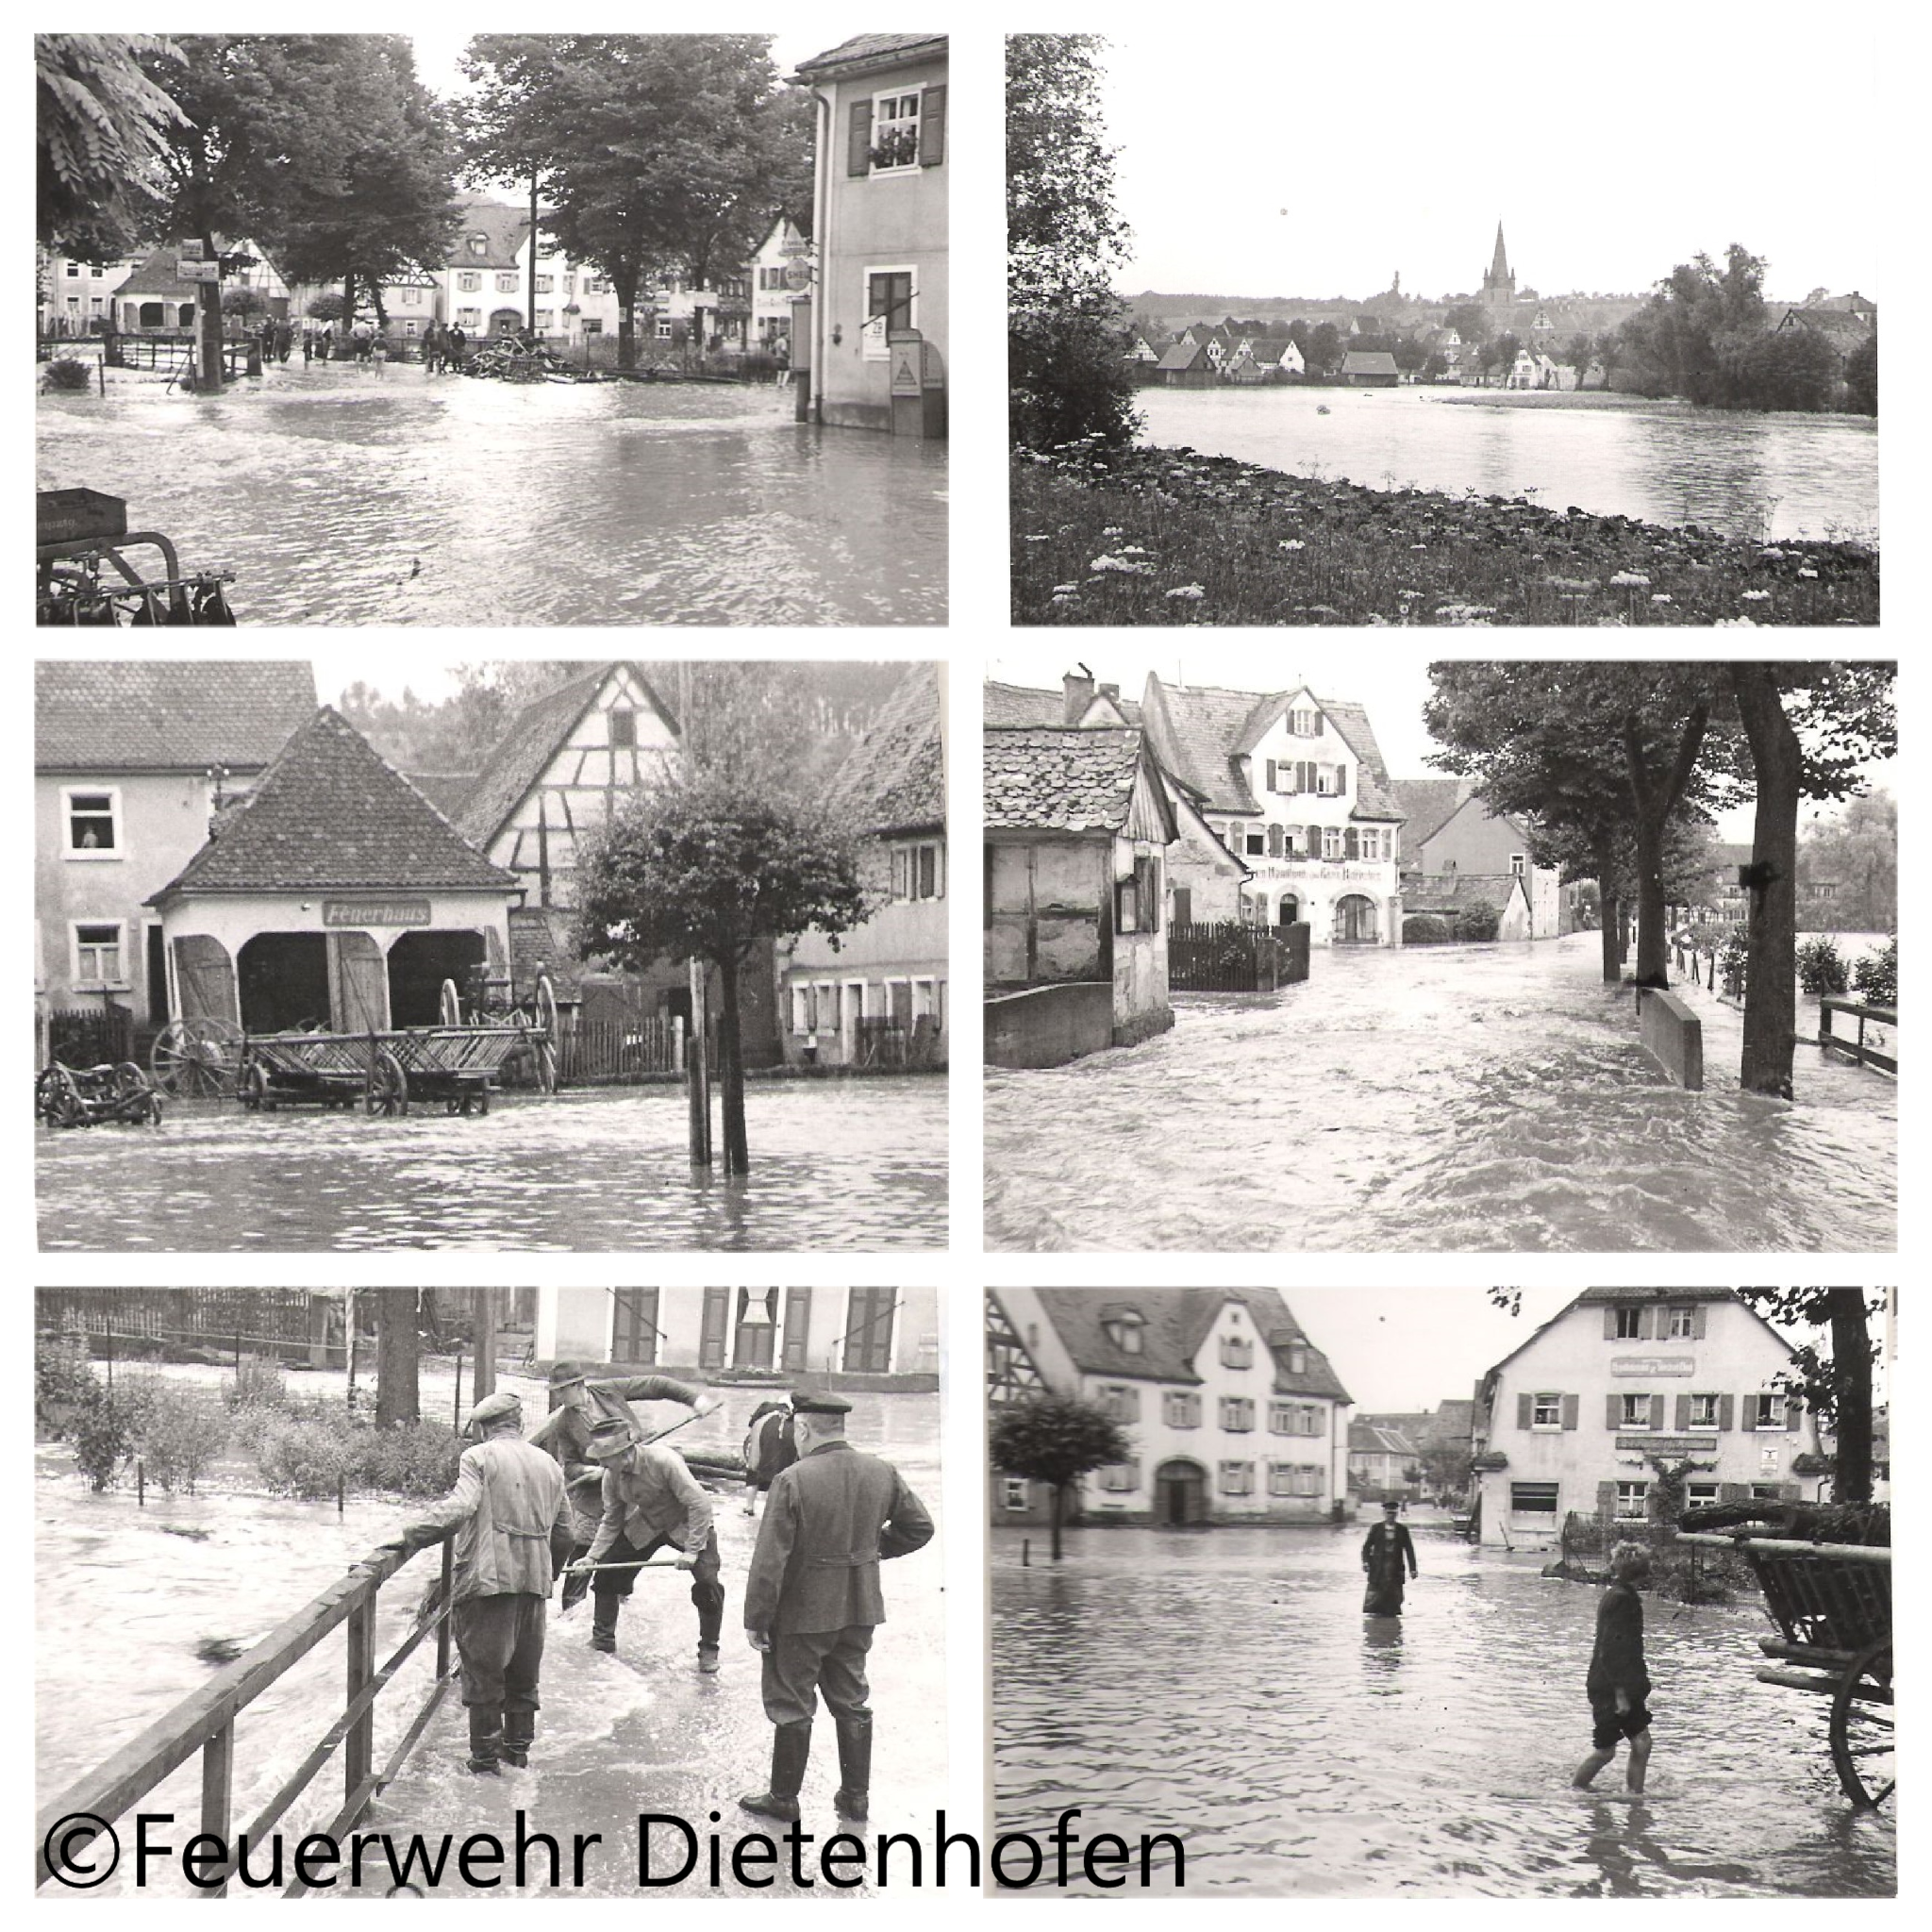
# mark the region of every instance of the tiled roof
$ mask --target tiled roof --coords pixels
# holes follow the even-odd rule
[[[1856,314],[1816,308],[1793,308],[1787,310],[1779,327],[1786,327],[1796,325],[1827,336],[1841,349],[1858,346],[1874,333],[1873,325]]]
[[[1154,1381],[1193,1385],[1201,1382],[1192,1361],[1229,1300],[1243,1304],[1275,1359],[1274,1390],[1277,1393],[1325,1397],[1344,1403],[1351,1401],[1324,1355],[1312,1345],[1277,1291],[1270,1289],[1153,1289],[1093,1291],[1091,1289],[1037,1289],[1039,1300],[1073,1360],[1083,1372]],[[1103,1319],[1113,1309],[1127,1309],[1141,1316],[1141,1350],[1134,1355],[1122,1350],[1107,1335]],[[1289,1350],[1294,1346],[1307,1351],[1302,1374],[1291,1370]]]
[[[1137,730],[1064,727],[991,728],[984,733],[984,823],[987,828],[1113,833],[1126,822],[1141,755],[1142,734]]]
[[[1357,794],[1350,817],[1360,819],[1400,819],[1403,815],[1401,807],[1391,791],[1390,776],[1365,708],[1357,703],[1318,698],[1317,703],[1355,753],[1358,761]]]
[[[124,296],[167,297],[181,300],[198,300],[205,285],[185,279],[178,271],[182,242],[165,242],[151,249],[111,292],[117,300]],[[244,245],[218,235],[214,238],[217,253]]]
[[[1481,908],[1502,913],[1523,882],[1516,874],[1407,874],[1402,881],[1403,913],[1447,913]]]
[[[1205,363],[1211,367],[1211,358],[1208,357],[1206,343],[1195,344],[1176,343],[1163,354],[1158,366],[1160,370],[1186,371]]]
[[[449,250],[450,268],[506,270],[518,267],[518,253],[529,231],[528,210],[481,197],[462,204]],[[471,236],[481,233],[488,242],[487,252],[476,255],[470,248]]]
[[[1353,1420],[1349,1423],[1347,1447],[1351,1453],[1382,1454],[1407,1457],[1416,1455],[1415,1447],[1399,1429],[1365,1420]]]
[[[539,968],[547,969],[558,1000],[569,1001],[581,997],[580,976],[582,970],[573,941],[575,912],[564,908],[525,906],[512,908],[509,914],[510,967],[514,991],[523,995],[535,987]]]
[[[36,768],[45,771],[116,771],[202,770],[219,764],[238,771],[266,766],[316,708],[313,669],[307,660],[147,660],[37,661],[36,666]]]
[[[1383,351],[1350,351],[1345,353],[1341,371],[1342,375],[1399,375],[1399,368],[1391,352]]]
[[[248,796],[157,899],[176,891],[514,890],[515,878],[489,862],[332,708],[325,707],[289,742]]]
[[[428,773],[411,772],[406,774],[411,784],[445,816],[456,822],[460,808],[476,786],[478,774],[473,773]]]
[[[908,667],[840,771],[836,784],[837,796],[859,804],[869,827],[880,835],[944,826],[945,806],[941,700],[937,665],[922,661]]]
[[[896,56],[910,56],[920,50],[944,51],[947,35],[927,33],[897,34],[860,34],[799,64],[796,71],[801,75],[818,73],[838,66],[886,61]]]
[[[989,726],[1058,726],[1064,722],[1064,691],[1034,689],[988,680],[983,685],[983,724]]]
[[[1406,819],[1400,834],[1399,858],[1405,862],[1418,856],[1422,846],[1442,827],[1470,794],[1470,783],[1461,777],[1391,780],[1391,790]]]

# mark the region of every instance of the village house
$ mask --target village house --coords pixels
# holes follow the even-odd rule
[[[792,342],[793,367],[810,366],[810,382],[800,390],[799,408],[816,422],[937,440],[946,435],[948,268],[947,38],[930,34],[863,34],[803,63],[794,77],[819,103],[812,233],[818,252],[817,273],[807,343]]]
[[[940,666],[924,661],[908,669],[839,773],[834,796],[860,816],[869,832],[867,880],[887,896],[879,909],[857,928],[835,939],[810,930],[780,944],[777,955],[784,1057],[794,1063],[943,1067],[949,1052],[948,941],[948,851],[946,834],[944,703]]]
[[[139,661],[38,661],[35,666],[35,903],[38,988],[54,1012],[112,1008],[127,1014],[136,1036],[160,1029],[170,1019],[169,969],[160,922],[147,902],[203,848],[212,816],[246,795],[291,736],[314,716],[317,691],[308,661],[193,661],[162,658]]]
[[[789,356],[795,303],[808,287],[810,244],[808,237],[789,215],[778,215],[752,256],[748,267],[751,288],[750,327],[752,346],[765,353],[776,353],[782,346]]]
[[[538,1289],[534,1348],[539,1364],[575,1359],[622,1374],[653,1371],[700,1379],[848,1389],[884,1387],[937,1389],[941,1341],[938,1291],[932,1288],[546,1288]]]
[[[106,332],[115,325],[114,292],[139,264],[135,258],[123,258],[108,263],[91,262],[37,248],[37,287],[40,334],[75,337]]]
[[[1154,371],[1162,386],[1184,388],[1208,387],[1219,383],[1222,350],[1219,342],[1210,341],[1190,344],[1184,340],[1174,344],[1161,357]]]
[[[1566,1515],[1600,1518],[1607,1527],[1645,1523],[1661,1471],[1682,1472],[1690,1503],[1799,1497],[1798,1460],[1820,1452],[1814,1422],[1774,1383],[1790,1359],[1788,1341],[1730,1289],[1587,1289],[1483,1376],[1478,1384],[1473,1431],[1478,1529],[1484,1545],[1546,1549],[1558,1541]]]
[[[1400,383],[1401,372],[1391,352],[1349,350],[1344,354],[1341,373],[1342,381],[1350,387],[1393,387]]]
[[[1565,888],[1557,870],[1533,863],[1527,829],[1519,818],[1492,812],[1465,777],[1394,780],[1390,788],[1405,814],[1399,846],[1405,919],[1436,907],[1424,907],[1421,894],[1445,895],[1445,882],[1459,878],[1485,878],[1499,882],[1491,895],[1499,913],[1518,897],[1506,888],[1511,874],[1522,881],[1522,931],[1504,932],[1501,937],[1556,938],[1576,929],[1576,888]]]
[[[1405,874],[1402,884],[1405,943],[1422,943],[1424,929],[1416,923],[1424,920],[1441,922],[1445,930],[1435,935],[1437,940],[1528,941],[1533,937],[1531,911],[1523,876],[1513,874],[1487,874],[1452,873],[1444,874]]]
[[[1043,1391],[1093,1404],[1119,1424],[1133,1448],[1127,1461],[1091,1473],[1078,1485],[1077,1512],[1087,1521],[1178,1524],[1339,1521],[1347,1500],[1347,1392],[1276,1290],[1004,1288],[988,1291],[989,1405],[993,1407]],[[1042,1484],[994,1471],[992,1522],[1027,1524],[1048,1520],[1049,1493]]]
[[[1165,854],[1177,833],[1163,781],[1141,731],[1077,727],[988,728],[984,745],[984,908],[988,1060],[998,1065],[1054,1065],[1106,1046],[1133,1043],[1173,1026],[1167,962]]]
[[[1379,1418],[1357,1417],[1349,1422],[1347,1441],[1347,1477],[1350,1493],[1357,1498],[1379,1503],[1390,1498],[1414,1502],[1421,1495],[1421,1471],[1416,1447],[1399,1426]]]
[[[1224,847],[1242,861],[1252,876],[1241,886],[1241,914],[1255,924],[1309,924],[1312,943],[1394,945],[1402,942],[1397,838],[1402,820],[1367,713],[1359,705],[1316,698],[1306,687],[1271,694],[1172,684],[1151,674],[1142,699],[1143,719],[1156,757]],[[1190,895],[1190,917],[1199,921],[1208,903],[1224,899],[1226,885],[1183,854],[1174,885]]]
[[[120,332],[132,335],[192,337],[198,305],[212,276],[204,276],[199,242],[167,242],[152,249],[113,291],[108,311]],[[256,243],[245,240],[237,242],[215,237],[217,251],[235,264],[219,276],[223,291],[247,290],[262,297],[269,313],[286,317],[290,308],[290,290]]]

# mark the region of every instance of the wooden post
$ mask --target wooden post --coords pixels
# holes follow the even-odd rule
[[[691,1029],[688,1043],[688,1074],[690,1157],[692,1166],[709,1167],[712,1159],[708,1047],[707,986],[704,961],[694,958],[690,962],[689,976],[691,1009]]]
[[[223,1847],[232,1852],[231,1838],[234,1731],[232,1721],[208,1738],[202,1754],[201,1833],[214,1837]],[[222,1897],[227,1894],[228,1883],[225,1876],[218,1889],[208,1895]]]
[[[442,1543],[441,1598],[443,1613],[437,1631],[437,1675],[439,1682],[449,1675],[452,1641],[454,1542],[452,1538]]]
[[[352,1702],[368,1687],[374,1669],[374,1612],[377,1591],[373,1581],[350,1612],[346,1624],[346,1700]],[[373,1769],[374,1706],[355,1720],[343,1741],[344,1802],[352,1802]]]
[[[462,1427],[462,1365],[463,1352],[459,1344],[457,1352],[456,1364],[453,1427],[459,1435]]]
[[[494,1289],[485,1287],[473,1290],[475,1357],[474,1374],[473,1403],[479,1403],[494,1392],[494,1378],[496,1363],[496,1308]]]

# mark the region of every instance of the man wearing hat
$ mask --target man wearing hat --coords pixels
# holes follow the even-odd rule
[[[791,1400],[797,1460],[773,1480],[746,1582],[745,1621],[750,1645],[762,1654],[761,1689],[767,1719],[775,1726],[769,1787],[740,1799],[743,1809],[790,1823],[800,1819],[798,1797],[808,1757],[816,1699],[821,1693],[836,1725],[841,1779],[835,1807],[847,1820],[863,1821],[868,1816],[872,1725],[865,1666],[874,1626],[885,1619],[878,1565],[924,1546],[934,1532],[929,1514],[894,1468],[880,1458],[856,1451],[844,1439],[850,1403],[836,1395],[798,1393]]]
[[[638,1440],[631,1424],[608,1416],[595,1424],[588,1444],[588,1456],[602,1468],[602,1517],[587,1557],[572,1568],[592,1571],[593,1621],[591,1647],[614,1653],[619,1614],[633,1587],[639,1564],[672,1544],[694,1559],[691,1597],[699,1616],[698,1670],[709,1674],[717,1671],[724,1598],[710,1501],[675,1451]]]
[[[503,1391],[475,1405],[466,1427],[479,1441],[462,1453],[452,1496],[382,1546],[412,1554],[455,1528],[451,1622],[462,1666],[463,1701],[469,1712],[470,1771],[495,1774],[502,1761],[524,1767],[534,1738],[546,1607],[554,1574],[570,1549],[571,1519],[561,1474],[552,1458],[521,1439],[522,1407],[516,1394]]]

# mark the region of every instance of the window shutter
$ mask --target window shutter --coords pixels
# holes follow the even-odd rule
[[[1272,792],[1280,789],[1277,783],[1277,760],[1268,759],[1266,763],[1266,779],[1267,789]]]
[[[1355,827],[1351,826],[1345,829],[1344,841],[1345,857],[1350,859],[1357,859],[1360,856],[1358,834]]]
[[[1619,1428],[1621,1416],[1621,1398],[1617,1392],[1611,1392],[1607,1397],[1607,1426],[1612,1430]]]
[[[1604,1339],[1615,1340],[1617,1335],[1617,1310],[1614,1305],[1607,1305],[1604,1309]]]
[[[1651,1306],[1645,1306],[1640,1311],[1639,1339],[1643,1340],[1655,1339],[1656,1331],[1656,1308]]]
[[[1719,1487],[1721,1501],[1728,1503],[1749,1500],[1749,1485],[1740,1483],[1721,1483]]]
[[[1718,1423],[1720,1431],[1727,1431],[1732,1429],[1734,1423],[1734,1413],[1735,1398],[1730,1394],[1726,1393],[1720,1396],[1718,1407]]]
[[[1271,822],[1267,828],[1267,840],[1268,853],[1271,858],[1280,858],[1282,853],[1282,842],[1281,826]]]
[[[1566,1430],[1574,1430],[1579,1426],[1580,1396],[1576,1394],[1564,1394],[1561,1399],[1562,1427]]]
[[[848,132],[848,150],[847,166],[848,177],[869,175],[873,106],[870,99],[854,102],[851,107]]]
[[[1674,1426],[1677,1433],[1683,1433],[1689,1429],[1690,1419],[1690,1397],[1687,1394],[1679,1393],[1675,1400],[1675,1422]]]
[[[1607,1519],[1613,1519],[1616,1511],[1617,1494],[1617,1485],[1613,1479],[1598,1482],[1596,1490],[1598,1514]]]
[[[1319,793],[1319,782],[1315,764],[1311,761],[1305,761],[1297,765],[1299,788],[1309,794]]]
[[[940,164],[944,158],[945,135],[946,86],[937,85],[924,88],[921,102],[920,164],[925,168]]]
[[[1517,1404],[1517,1425],[1519,1429],[1526,1431],[1532,1427],[1533,1401],[1531,1393],[1519,1393]]]
[[[1707,1305],[1700,1302],[1693,1306],[1693,1339],[1702,1340],[1707,1338]]]
[[[944,898],[945,891],[946,847],[941,843],[934,846],[934,864],[935,898]]]
[[[1757,1396],[1755,1391],[1745,1395],[1742,1399],[1742,1418],[1740,1424],[1740,1430],[1753,1431],[1757,1428]]]
[[[1345,763],[1339,763],[1336,767],[1336,795],[1344,796],[1348,793],[1347,777],[1347,768]]]
[[[1321,825],[1311,824],[1307,829],[1308,843],[1308,852],[1310,858],[1320,858],[1324,851]]]
[[[1799,1429],[1803,1409],[1802,1403],[1794,1399],[1788,1399],[1786,1405],[1786,1429],[1788,1433],[1794,1433]]]
[[[1799,1483],[1787,1481],[1778,1485],[1780,1498],[1785,1501],[1795,1502],[1802,1500],[1802,1491]]]

